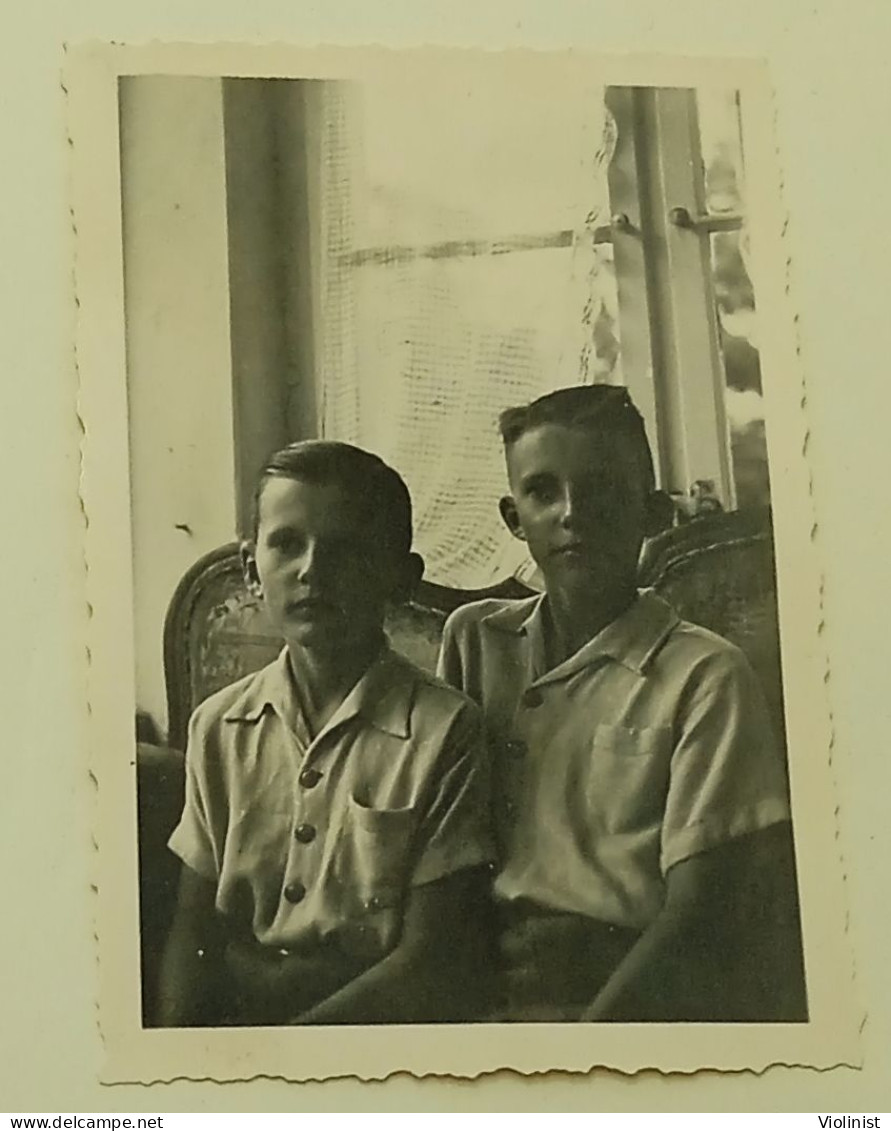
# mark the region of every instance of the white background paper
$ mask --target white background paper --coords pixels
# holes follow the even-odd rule
[[[888,976],[889,731],[888,645],[891,629],[887,598],[888,513],[891,321],[886,298],[891,245],[883,195],[891,169],[891,140],[886,124],[891,8],[872,2],[765,0],[732,6],[699,0],[626,0],[613,6],[563,2],[425,4],[404,0],[159,4],[87,0],[69,4],[5,5],[2,51],[2,322],[0,326],[0,463],[6,548],[0,556],[4,601],[0,626],[5,767],[1,810],[3,1045],[0,1055],[0,1108],[19,1111],[312,1110],[774,1110],[864,1111],[887,1108],[891,980]],[[772,62],[790,228],[787,236],[808,381],[810,445],[825,573],[825,638],[831,657],[842,850],[845,856],[861,994],[868,1008],[863,1071],[770,1070],[764,1077],[704,1075],[686,1079],[595,1077],[521,1081],[506,1075],[474,1084],[397,1079],[380,1086],[339,1082],[298,1087],[273,1081],[223,1087],[211,1083],[104,1088],[95,1083],[101,1053],[93,1003],[96,988],[89,891],[92,793],[86,773],[81,516],[77,496],[78,440],[72,348],[73,326],[64,95],[59,86],[63,41],[96,38],[133,42],[150,39],[230,40],[558,47],[577,44],[602,52],[635,51],[766,57]]]

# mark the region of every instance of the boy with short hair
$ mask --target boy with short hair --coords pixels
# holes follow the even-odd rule
[[[712,633],[684,621],[653,591],[637,591],[637,566],[644,539],[668,525],[670,501],[658,491],[642,419],[623,387],[595,386],[560,390],[500,417],[511,494],[500,501],[501,516],[515,537],[526,542],[544,580],[544,595],[520,601],[487,600],[458,609],[445,626],[440,669],[447,680],[482,704],[496,760],[495,794],[500,803],[501,858],[494,885],[502,926],[506,1018],[616,1020],[738,1019],[777,1007],[751,979],[730,989],[739,952],[774,929],[773,910],[744,942],[741,908],[774,907],[760,881],[792,870],[784,765],[774,743],[757,679],[739,649]]]
[[[178,907],[161,974],[162,1025],[407,1022],[458,1019],[470,1006],[482,959],[476,904],[490,859],[489,798],[478,708],[389,649],[383,629],[387,605],[408,599],[424,568],[411,549],[411,503],[402,479],[376,456],[342,443],[307,440],[275,454],[264,469],[257,489],[254,539],[242,548],[246,580],[286,642],[278,660],[205,700],[192,717],[188,747],[185,809],[169,845],[184,863]]]

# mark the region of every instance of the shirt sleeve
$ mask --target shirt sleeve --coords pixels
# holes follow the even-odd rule
[[[419,847],[411,882],[415,886],[428,883],[465,868],[488,864],[496,859],[492,821],[490,769],[480,712],[468,702],[455,717],[438,762],[439,772],[430,792],[430,798],[419,828]]]
[[[729,648],[708,658],[694,683],[673,752],[661,842],[661,865],[663,874],[676,863],[732,839],[790,819],[785,765],[772,731],[764,698],[755,674],[739,650]]]
[[[190,719],[185,765],[185,801],[182,815],[168,842],[169,849],[195,872],[210,880],[219,880],[221,855],[215,840],[210,799],[214,793],[208,774],[209,735],[200,708]]]

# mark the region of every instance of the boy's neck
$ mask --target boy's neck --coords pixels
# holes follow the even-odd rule
[[[547,590],[547,605],[549,613],[546,636],[546,657],[550,668],[558,666],[578,651],[629,608],[638,595],[636,586],[633,582],[626,585],[618,585],[592,598],[590,590],[585,591]]]
[[[385,642],[385,637],[381,634],[358,643],[351,641],[348,648],[339,644],[316,649],[288,641],[289,659],[298,697],[311,737],[315,737],[324,727],[379,654]]]

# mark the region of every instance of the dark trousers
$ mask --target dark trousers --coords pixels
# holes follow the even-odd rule
[[[498,935],[496,1006],[489,1020],[544,1021],[578,1020],[639,937],[639,932],[590,919],[586,916],[549,909],[529,901],[515,901],[498,906],[496,924]]]

